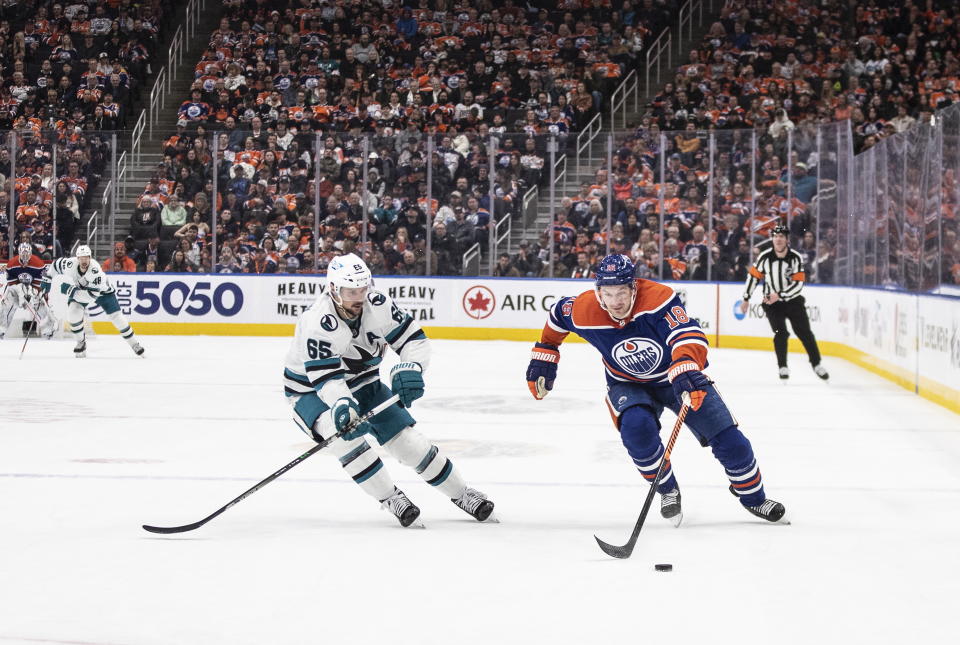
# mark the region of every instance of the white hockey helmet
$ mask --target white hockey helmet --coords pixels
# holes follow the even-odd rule
[[[371,286],[373,282],[370,270],[362,259],[353,253],[333,258],[328,265],[327,274],[327,279],[330,295],[336,304],[343,305],[339,293],[341,288],[363,288]]]
[[[23,242],[18,247],[18,255],[22,258],[27,258],[21,260],[25,262],[29,260],[33,253],[33,249],[30,243]]]
[[[79,245],[76,250],[76,258],[85,257],[92,257],[92,252],[89,246],[85,245]]]

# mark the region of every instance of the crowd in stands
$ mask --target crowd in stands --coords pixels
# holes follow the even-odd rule
[[[46,260],[70,251],[83,210],[108,167],[110,148],[109,133],[127,127],[131,109],[141,89],[139,83],[148,72],[172,3],[158,0],[75,0],[71,1],[25,0],[4,4],[0,20],[0,187],[0,259],[23,242],[32,243],[35,253]],[[11,215],[15,221],[15,241],[9,241]],[[12,131],[17,141],[9,140]]]
[[[525,191],[545,180],[546,143],[551,134],[564,142],[600,110],[619,81],[640,64],[646,43],[670,24],[674,5],[664,0],[547,2],[439,0],[350,2],[346,0],[254,2],[223,1],[224,16],[195,67],[195,82],[178,111],[176,129],[163,145],[164,160],[140,197],[131,221],[132,248],[139,269],[264,273],[324,271],[331,256],[352,251],[362,254],[376,274],[424,274],[427,263],[427,234],[431,239],[430,273],[460,274],[464,252],[478,243],[486,254],[490,226],[518,213]],[[369,190],[361,190],[365,167]]]
[[[776,223],[790,224],[792,245],[806,258],[808,275],[826,284],[835,280],[838,230],[823,208],[819,231],[811,225],[816,215],[817,164],[823,177],[837,177],[830,158],[818,159],[814,139],[816,125],[850,119],[856,153],[870,148],[882,139],[928,121],[933,111],[952,105],[960,88],[960,24],[956,3],[940,0],[843,2],[836,0],[815,3],[790,0],[728,0],[702,41],[653,100],[634,133],[617,142],[612,181],[614,196],[611,248],[628,253],[639,263],[641,275],[678,279],[705,279],[709,257],[711,279],[743,280],[749,265],[750,246],[764,239]],[[578,277],[605,252],[607,169],[600,169],[593,183],[565,199],[552,231],[559,264],[554,274]],[[956,243],[957,190],[943,190],[943,283],[960,285],[960,247]],[[714,135],[713,209],[709,209],[709,132]],[[551,230],[539,242],[541,260],[549,247]],[[879,277],[880,284],[902,286],[893,275]],[[891,237],[891,247],[897,252],[903,240]],[[665,177],[660,174],[660,154],[665,158]],[[523,250],[514,263],[527,263]],[[660,223],[661,202],[664,210],[664,227]],[[756,137],[756,156],[753,152],[752,130]]]

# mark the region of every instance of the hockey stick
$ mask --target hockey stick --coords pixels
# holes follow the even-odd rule
[[[39,328],[39,319],[36,313],[28,302],[24,301],[23,305],[31,314],[33,318],[33,331],[36,332]],[[25,338],[18,360],[22,359],[30,336],[31,331],[28,331]]]
[[[690,401],[689,394],[685,392],[682,398],[683,404],[678,415],[655,478],[652,482],[640,514],[632,533],[627,543],[621,546],[615,546],[607,543],[594,536],[599,546],[606,554],[616,558],[625,559],[630,557],[634,549],[653,500],[654,495],[664,473],[681,428],[690,407]]]
[[[252,487],[213,513],[199,521],[186,525],[170,527],[162,527],[147,525],[141,527],[147,531],[154,533],[166,534],[186,532],[197,529],[262,488],[266,485],[328,445],[361,423],[370,419],[399,401],[398,395],[394,395],[360,417],[357,422],[346,429],[321,442]]]

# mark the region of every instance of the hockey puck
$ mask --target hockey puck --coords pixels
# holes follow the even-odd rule
[[[672,564],[655,564],[655,570],[662,572],[669,572],[673,570]]]

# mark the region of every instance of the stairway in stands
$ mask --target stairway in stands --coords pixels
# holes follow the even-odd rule
[[[565,178],[557,182],[555,189],[556,208],[564,196],[572,196],[579,191],[582,182],[594,184],[597,170],[606,166],[607,152],[607,135],[611,132],[609,108],[604,111],[602,119],[602,130],[594,139],[587,150],[581,153],[579,168],[576,162],[575,147],[568,153]],[[522,240],[533,244],[539,242],[540,236],[551,223],[551,206],[549,196],[549,184],[546,180],[540,188],[535,204],[531,206],[536,215],[528,218],[531,223],[527,225],[519,218],[513,223],[507,251],[512,255],[516,253]],[[675,52],[684,52],[673,61],[676,67],[680,61],[687,60],[686,54],[695,43],[699,43],[708,30],[713,16],[705,16],[702,26],[693,26],[691,38],[686,30],[674,25],[671,29],[672,39],[680,39],[679,45],[673,45]],[[634,129],[645,111],[645,107],[661,89],[662,84],[652,83],[647,89],[640,83],[638,90],[637,111],[633,111],[633,100],[625,102],[627,129]],[[487,258],[480,271],[485,275],[489,275],[490,262],[495,262],[495,258]],[[624,131],[622,117],[617,115],[617,135],[621,136]],[[666,70],[665,79],[671,79],[673,70]],[[549,157],[543,171],[549,173]],[[606,198],[601,198],[603,205],[606,211]],[[613,144],[616,151],[616,137]]]
[[[194,68],[209,39],[210,34],[215,31],[219,23],[223,6],[221,2],[210,2],[207,10],[200,12],[196,30],[196,37],[185,43],[181,64],[177,66],[164,106],[152,131],[145,129],[141,139],[139,162],[127,162],[125,175],[120,184],[120,198],[117,203],[117,215],[115,233],[115,241],[121,241],[128,235],[130,219],[138,199],[147,183],[154,174],[156,167],[162,160],[162,144],[175,130],[178,110],[181,102],[189,98],[189,90],[194,78]],[[100,259],[111,255],[111,241],[109,235],[101,235],[93,254]],[[144,94],[147,99],[155,81],[152,77],[145,86]],[[129,133],[124,133],[123,150],[130,147]],[[183,23],[184,17],[182,11],[178,8],[177,20]],[[166,46],[158,49],[166,55]],[[91,204],[100,204],[99,197],[97,201],[91,200]]]

